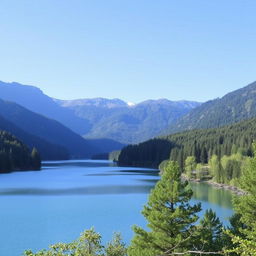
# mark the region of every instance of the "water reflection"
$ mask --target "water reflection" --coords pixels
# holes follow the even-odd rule
[[[42,171],[35,171],[19,172],[0,175],[0,203],[1,207],[0,216],[1,227],[0,232],[1,242],[0,255],[8,256],[21,255],[24,250],[29,248],[36,250],[46,247],[50,244],[62,241],[72,241],[82,231],[93,226],[106,238],[112,237],[112,231],[120,231],[127,243],[133,235],[131,226],[135,224],[145,227],[146,223],[140,212],[147,201],[149,191],[153,188],[159,178],[157,170],[127,167],[119,167],[108,161],[82,161],[64,161],[44,162]],[[194,194],[193,203],[201,200],[203,210],[213,208],[221,219],[223,221],[232,214],[231,203],[231,193],[222,189],[215,189],[206,184],[191,184]]]
[[[230,191],[212,186],[208,184],[204,183],[196,183],[191,182],[190,185],[193,191],[193,198],[202,201],[211,203],[228,209],[232,208],[232,201],[233,195]]]
[[[159,172],[158,170],[150,169],[138,169],[130,170],[125,169],[123,170],[116,171],[122,173],[128,173],[126,172],[130,173],[135,174],[133,173],[141,174],[145,174],[146,176],[151,175],[155,176],[159,176]]]
[[[111,161],[103,160],[92,161],[94,160],[70,160],[68,161],[45,161],[41,164],[43,164],[43,168],[56,168],[63,167],[67,168],[74,167],[96,167],[94,168],[101,167],[113,167],[117,164]]]
[[[83,175],[86,176],[141,176],[141,173],[136,171],[137,172],[131,172],[133,173],[129,172],[125,173],[120,172],[114,173],[104,173],[88,174]],[[146,175],[149,176],[158,176],[158,174],[156,173],[152,173],[154,172],[150,173],[150,172]]]
[[[0,189],[0,195],[11,195],[22,196],[26,195],[43,196],[51,196],[74,195],[100,195],[123,194],[136,194],[147,193],[151,190],[154,185],[153,184],[151,185],[132,185],[126,186],[128,185],[116,186],[104,186],[82,187],[71,188],[59,189],[54,189],[32,188],[7,188],[2,191]]]

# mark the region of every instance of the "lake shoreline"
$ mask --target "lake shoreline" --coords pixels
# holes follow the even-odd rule
[[[242,196],[246,194],[247,193],[243,190],[235,186],[219,183],[215,182],[211,180],[201,180],[197,179],[189,178],[185,175],[183,173],[182,177],[183,179],[191,182],[202,183],[206,183],[214,187],[231,191],[233,193],[239,196]]]

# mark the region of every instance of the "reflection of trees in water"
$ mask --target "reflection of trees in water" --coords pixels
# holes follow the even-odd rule
[[[195,183],[191,182],[190,185],[193,191],[193,198],[196,199],[203,201],[207,201],[210,203],[218,205],[224,208],[228,208],[228,209],[232,208],[232,200],[233,196],[231,192],[227,190],[219,188],[217,188],[205,183]]]
[[[154,185],[148,185],[119,185],[97,186],[84,187],[70,188],[58,188],[54,189],[54,188],[50,189],[38,188],[19,188],[15,189],[11,188],[9,189],[7,188],[0,190],[0,195],[2,196],[6,195],[7,196],[26,196],[31,195],[36,196],[34,195],[41,196],[39,195],[45,196],[49,196],[78,195],[99,195],[122,194],[146,194],[150,192]]]

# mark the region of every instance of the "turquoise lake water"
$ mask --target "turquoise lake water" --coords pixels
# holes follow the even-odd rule
[[[58,161],[44,162],[42,171],[17,172],[0,175],[0,256],[20,256],[25,249],[37,250],[48,247],[48,245],[62,241],[69,242],[77,238],[83,230],[93,227],[102,235],[103,242],[107,242],[111,237],[114,231],[120,231],[124,239],[128,244],[132,236],[131,225],[136,224],[146,227],[146,223],[140,212],[147,199],[150,190],[158,179],[158,170],[115,166],[112,162],[91,160]],[[222,189],[218,189],[205,184],[192,183],[191,186],[194,192],[192,203],[201,202],[203,210],[213,208],[224,223],[228,225],[228,217],[232,215],[231,192]]]

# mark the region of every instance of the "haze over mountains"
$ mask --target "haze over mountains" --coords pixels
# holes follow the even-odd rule
[[[89,99],[69,101],[56,101],[59,105],[72,111],[78,117],[87,120],[91,126],[90,130],[86,133],[83,134],[85,138],[109,138],[127,144],[140,142],[158,135],[164,130],[166,130],[172,123],[195,107],[199,106],[200,103],[188,101],[178,101],[176,102],[165,99],[153,100],[148,100],[135,105],[129,104],[119,99],[108,100],[108,99],[97,98],[95,99]]]
[[[9,131],[31,147],[37,147],[41,154],[43,159],[54,159],[83,158],[120,149],[126,144],[142,142],[162,134],[169,134],[185,130],[218,127],[248,119],[256,116],[256,82],[230,93],[219,99],[212,100],[202,104],[197,102],[185,101],[171,101],[166,99],[148,100],[137,104],[127,103],[119,99],[106,99],[102,98],[69,100],[54,99],[46,95],[38,88],[31,86],[27,86],[16,83],[8,83],[0,82],[0,129]]]
[[[35,87],[22,85],[18,83],[8,83],[0,82],[0,98],[10,101],[15,102],[31,111],[35,112],[49,118],[55,119],[70,129],[86,138],[93,139],[104,139],[104,148],[113,149],[122,148],[122,144],[115,143],[115,141],[126,144],[131,143],[136,143],[158,135],[164,130],[168,128],[170,124],[201,103],[186,101],[173,102],[165,99],[157,100],[150,100],[134,105],[129,104],[119,99],[110,100],[101,98],[91,99],[85,99],[66,101],[53,99],[45,94],[39,89]],[[92,146],[93,142],[90,140]]]

